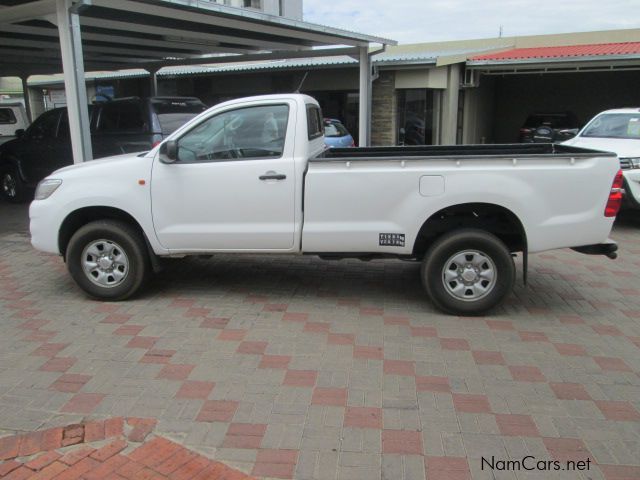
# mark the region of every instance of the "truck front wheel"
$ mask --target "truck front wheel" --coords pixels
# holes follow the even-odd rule
[[[100,300],[115,301],[125,300],[135,294],[144,284],[149,272],[149,260],[144,241],[140,233],[127,223],[111,220],[102,220],[92,222],[80,228],[71,238],[66,253],[67,268],[75,282],[89,295]]]
[[[459,315],[480,315],[500,304],[511,291],[515,280],[516,272],[513,258],[504,243],[494,235],[485,231],[473,229],[464,229],[443,235],[431,247],[425,256],[422,266],[421,275],[425,289],[437,307],[446,312]]]
[[[16,168],[10,167],[3,167],[0,171],[0,196],[6,201],[13,203],[24,203],[27,199],[26,187],[21,178]]]

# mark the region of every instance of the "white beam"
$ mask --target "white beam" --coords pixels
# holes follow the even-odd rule
[[[203,54],[209,53],[213,51],[224,53],[237,53],[241,54],[248,53],[256,50],[248,49],[239,49],[227,47],[220,47],[220,42],[192,41],[169,40],[165,38],[159,40],[152,38],[143,38],[136,36],[129,36],[125,32],[121,32],[117,35],[112,35],[90,32],[82,31],[83,40],[106,42],[112,44],[118,44],[156,47],[161,46],[168,49],[187,49],[199,52]],[[55,38],[57,43],[58,33],[57,29],[20,25],[8,25],[0,25],[0,32],[17,33],[43,36]]]
[[[30,123],[32,122],[31,102],[29,93],[28,84],[28,75],[23,75],[25,76],[21,76],[22,87],[23,91],[23,95],[27,117]]]
[[[18,23],[39,18],[41,18],[56,12],[56,0],[38,0],[31,2],[17,5],[0,9],[0,24]]]
[[[293,38],[290,42],[281,42],[267,41],[239,36],[234,36],[197,32],[171,27],[164,27],[152,25],[134,24],[125,21],[111,20],[83,16],[81,22],[83,26],[97,27],[123,31],[128,33],[134,27],[136,31],[148,34],[164,35],[177,37],[183,40],[190,40],[197,42],[204,40],[208,41],[228,43],[243,47],[246,46],[255,47],[272,50],[283,49],[294,49],[299,46]]]
[[[360,47],[359,64],[360,69],[359,96],[359,147],[366,147],[370,145],[370,128],[371,106],[371,61],[367,47]]]
[[[211,64],[226,63],[257,62],[258,61],[291,59],[298,58],[311,58],[337,56],[343,55],[350,56],[355,53],[358,54],[358,49],[353,47],[348,47],[344,48],[324,49],[318,49],[298,51],[281,51],[262,53],[252,53],[241,55],[215,56],[204,56],[187,59],[164,61],[154,64],[158,68],[165,66],[209,65]]]
[[[88,112],[88,101],[86,91],[86,87],[79,18],[77,13],[71,13],[72,0],[57,0],[57,18],[63,67],[71,141],[74,163],[80,163],[93,159]]]
[[[84,45],[82,49],[86,52],[91,52],[118,55],[123,55],[129,58],[136,56],[146,60],[154,58],[158,59],[162,59],[166,57],[190,58],[199,54],[180,51],[169,50],[159,50],[137,49],[133,48],[96,45]],[[49,50],[50,49],[58,50],[59,46],[54,42],[50,42],[41,40],[32,40],[13,38],[3,38],[1,41],[4,46],[8,46]]]

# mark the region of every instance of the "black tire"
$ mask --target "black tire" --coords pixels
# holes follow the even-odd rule
[[[127,299],[134,295],[143,285],[149,276],[150,264],[145,242],[140,232],[135,228],[124,222],[112,220],[98,220],[85,225],[75,232],[68,245],[66,252],[66,261],[68,270],[75,282],[89,295],[94,298],[106,301],[119,301]],[[117,250],[124,252],[127,262],[126,274],[120,282],[112,286],[106,286],[99,285],[90,279],[83,267],[85,249],[93,243],[103,241],[117,245]]]
[[[422,264],[421,275],[425,289],[437,308],[451,314],[469,316],[482,314],[492,309],[501,303],[511,291],[515,282],[516,272],[514,261],[509,251],[503,242],[494,235],[485,231],[473,229],[455,230],[444,235],[435,241],[426,254]],[[458,254],[468,251],[479,252],[493,263],[495,270],[495,279],[492,286],[490,281],[486,286],[488,289],[486,293],[479,295],[477,299],[473,299],[473,289],[465,290],[463,296],[471,291],[471,297],[465,299],[457,297],[446,287],[444,279],[446,263]],[[458,285],[455,280],[449,284],[453,287]],[[456,263],[452,262],[449,269]]]
[[[4,167],[0,169],[0,195],[4,201],[12,203],[24,203],[27,199],[27,191],[26,186],[22,180],[16,168],[14,167]]]

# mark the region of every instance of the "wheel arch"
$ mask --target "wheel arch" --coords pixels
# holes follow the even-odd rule
[[[16,157],[10,153],[5,153],[4,155],[0,154],[0,171],[7,168],[11,169],[12,168],[16,170],[21,180],[25,183],[26,179],[21,166],[21,161]]]
[[[58,234],[58,246],[60,254],[65,258],[68,245],[75,232],[83,226],[91,222],[99,220],[119,220],[132,226],[142,235],[150,255],[154,255],[148,239],[140,223],[129,213],[119,208],[108,206],[92,206],[79,208],[69,213],[62,222]]]
[[[486,231],[493,234],[503,242],[511,252],[527,252],[527,237],[525,228],[518,216],[508,208],[497,204],[477,202],[452,205],[444,208],[431,215],[422,225],[416,237],[412,253],[418,258],[422,258],[432,244],[441,236],[454,230],[465,228],[473,228]]]

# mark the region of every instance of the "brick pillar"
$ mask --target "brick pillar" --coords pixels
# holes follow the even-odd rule
[[[372,98],[372,121],[371,142],[372,146],[387,146],[396,144],[396,127],[397,105],[395,89],[395,72],[391,71],[380,71],[378,79],[373,83]]]

